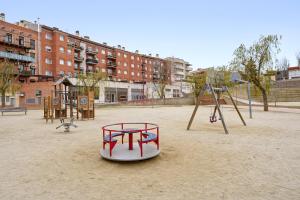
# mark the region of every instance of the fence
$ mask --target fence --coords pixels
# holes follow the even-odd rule
[[[283,80],[272,83],[268,92],[267,91],[268,97],[268,101],[271,102],[300,102],[300,80]],[[248,85],[244,84],[242,85],[238,85],[233,88],[230,89],[232,93],[233,96],[236,97],[246,99],[248,98],[247,93],[247,86]],[[254,101],[262,102],[262,95],[258,88],[254,87],[252,83],[251,88],[251,96]]]

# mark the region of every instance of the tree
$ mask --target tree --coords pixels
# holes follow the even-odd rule
[[[165,92],[166,84],[167,86],[170,82],[171,62],[169,61],[166,62],[165,65],[161,65],[158,61],[154,62],[153,71],[154,69],[153,78],[153,82],[160,99],[165,99]]]
[[[281,60],[277,62],[275,67],[277,70],[277,77],[278,75],[277,79],[281,80],[288,79],[288,68],[290,65],[288,60],[286,59],[288,58],[282,58]]]
[[[97,83],[102,80],[105,80],[106,76],[106,74],[101,72],[96,72],[92,73],[80,73],[78,76],[78,80],[77,84],[79,92],[83,94],[87,94],[89,90],[90,91],[94,91],[95,93],[100,92],[95,90]]]
[[[300,52],[299,52],[296,57],[298,66],[300,66]]]
[[[191,83],[193,89],[193,93],[195,98],[199,96],[200,92],[206,83],[207,73],[207,72],[203,70],[204,71],[201,71],[193,73],[192,74],[187,76],[187,82]]]
[[[273,35],[261,36],[259,40],[247,48],[243,43],[234,51],[234,58],[231,64],[233,68],[238,70],[241,74],[244,80],[248,80],[254,84],[258,88],[262,94],[264,107],[264,111],[268,111],[268,102],[265,76],[262,75],[269,69],[272,69],[274,57],[278,54],[280,50],[279,47],[279,43],[282,36]]]
[[[16,75],[15,66],[10,62],[6,60],[2,61],[4,62],[0,62],[0,91],[2,104],[0,105],[3,107],[5,107],[5,97],[6,93],[12,93],[13,95],[20,89],[20,85],[17,83],[16,79],[17,79]]]

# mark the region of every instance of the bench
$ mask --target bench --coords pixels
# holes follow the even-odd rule
[[[103,133],[103,151],[105,148],[105,146],[108,142],[109,146],[110,150],[109,149],[110,153],[110,156],[112,156],[112,150],[116,144],[117,143],[117,139],[116,139],[113,137],[122,136],[122,145],[123,143],[124,133],[122,132],[117,132],[111,133],[111,137],[110,139],[110,134],[104,134],[104,131]]]
[[[2,114],[3,117],[3,113],[8,112],[24,112],[26,116],[27,112],[27,108],[21,107],[14,107],[10,108],[0,108],[0,111]]]
[[[143,136],[142,141],[140,138],[138,141],[138,145],[139,143],[141,158],[143,155],[143,143],[154,142],[156,145],[158,150],[159,148],[159,141],[158,134],[153,133],[149,132],[143,132],[142,135]]]

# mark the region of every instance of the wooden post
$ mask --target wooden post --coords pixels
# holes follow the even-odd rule
[[[201,90],[198,96],[197,97],[196,104],[191,117],[188,124],[187,129],[188,130],[189,130],[191,126],[194,119],[196,113],[198,109],[200,102],[200,97],[203,96],[204,93],[206,89],[206,84]]]
[[[209,84],[209,87],[212,93],[213,98],[215,102],[219,115],[221,119],[224,130],[227,135],[228,133],[228,131],[224,120],[223,115],[220,109],[219,103],[215,94],[213,87],[212,88],[211,84]]]
[[[70,116],[72,119],[73,115],[73,92],[72,94],[73,90],[72,92],[72,87],[69,86],[69,92],[68,90],[69,94],[70,109]]]
[[[232,97],[226,85],[226,90],[228,95],[230,98],[234,106],[234,107],[238,114],[240,118],[244,125],[245,127],[246,125],[246,124],[239,110]]]

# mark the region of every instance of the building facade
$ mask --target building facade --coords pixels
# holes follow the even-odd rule
[[[106,42],[100,43],[92,40],[87,36],[81,36],[78,30],[73,34],[62,31],[57,28],[30,22],[23,20],[15,24],[6,22],[4,14],[1,14],[0,23],[0,59],[7,59],[13,62],[18,70],[19,74],[19,80],[22,85],[21,91],[17,95],[22,99],[17,101],[20,106],[30,106],[40,105],[42,97],[48,95],[52,89],[51,85],[56,80],[64,76],[77,78],[80,73],[102,73],[107,77],[104,86],[98,86],[103,88],[103,95],[98,97],[99,102],[116,102],[125,100],[132,100],[157,97],[155,86],[161,83],[162,76],[166,81],[163,83],[169,86],[166,87],[166,93],[168,97],[174,97],[181,96],[182,85],[174,82],[172,73],[179,79],[180,71],[172,72],[172,64],[176,62],[176,69],[180,68],[178,63],[182,62],[184,63],[182,80],[185,79],[185,73],[190,70],[188,63],[180,59],[176,60],[164,59],[160,58],[157,53],[155,56],[142,54],[137,50],[133,52],[128,51],[120,45],[114,46],[109,46]],[[160,70],[169,68],[171,70]]]
[[[289,67],[288,69],[288,73],[289,79],[295,79],[300,78],[300,66],[295,66],[297,67]]]

